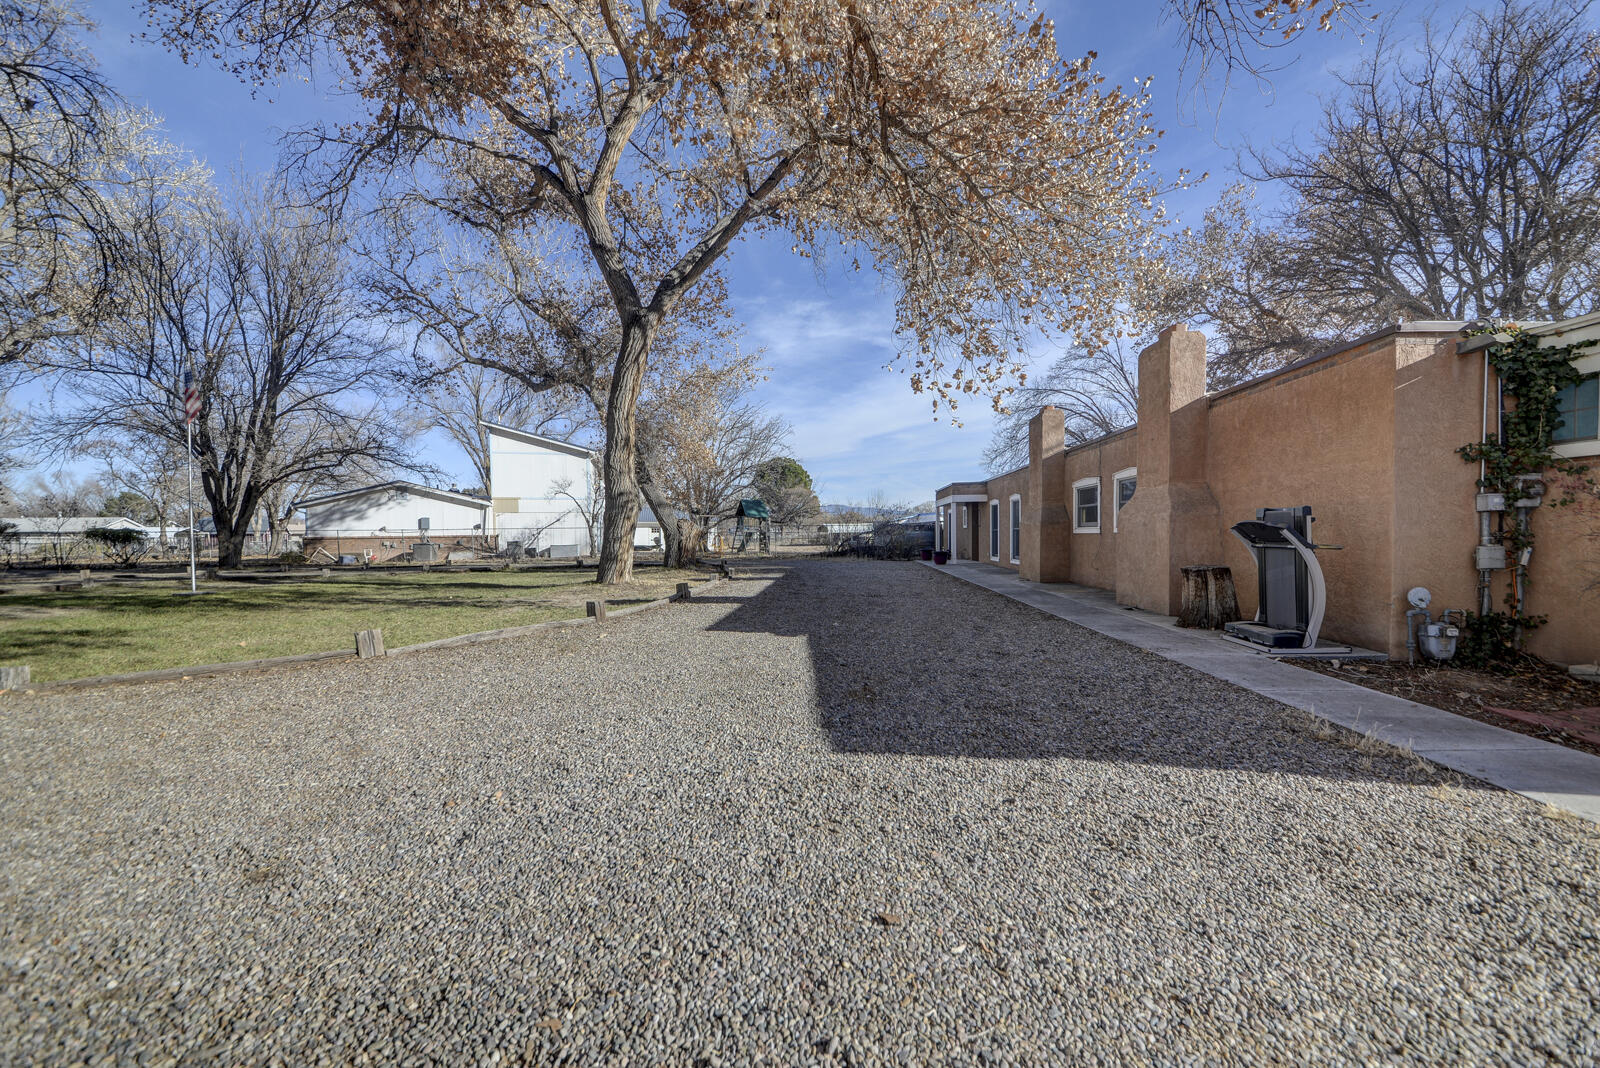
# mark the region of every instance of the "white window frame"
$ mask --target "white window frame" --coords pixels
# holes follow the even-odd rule
[[[1585,438],[1566,442],[1551,444],[1550,451],[1555,455],[1570,459],[1600,456],[1600,438]],[[1577,355],[1572,361],[1574,368],[1583,376],[1600,372],[1600,353],[1592,352],[1584,352]]]
[[[1120,490],[1120,483],[1125,480],[1137,478],[1137,470],[1134,466],[1117,471],[1112,475],[1113,493],[1113,533],[1118,532],[1118,518],[1122,506]]]
[[[1013,549],[1010,556],[1010,562],[1014,564],[1020,564],[1021,495],[1013,493],[1008,500],[1008,519],[1009,535],[1008,546]]]
[[[1103,519],[1104,501],[1100,486],[1101,478],[1098,476],[1076,480],[1072,486],[1072,511],[1073,533],[1100,534]],[[1080,525],[1078,494],[1079,490],[1092,486],[1096,488],[1097,522],[1092,525]]]
[[[1600,437],[1585,437],[1572,439],[1551,444],[1551,453],[1566,458],[1581,458],[1600,455]],[[1582,376],[1586,378],[1593,374],[1600,374],[1600,357],[1589,357],[1573,361]]]
[[[999,524],[999,499],[990,499],[989,504],[989,517],[990,547],[991,551],[989,557],[992,562],[998,562],[999,558],[998,546]]]

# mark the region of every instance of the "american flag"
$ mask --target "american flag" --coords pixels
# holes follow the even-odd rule
[[[186,416],[186,425],[192,423],[199,413],[201,406],[200,397],[194,381],[193,370],[185,369],[183,377],[183,399]]]

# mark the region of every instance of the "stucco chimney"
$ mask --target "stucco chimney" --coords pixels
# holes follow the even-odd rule
[[[1117,594],[1119,602],[1166,614],[1176,614],[1181,603],[1181,565],[1221,562],[1220,511],[1206,481],[1208,406],[1205,396],[1206,356],[1204,336],[1180,323],[1163,330],[1156,342],[1140,353],[1137,443],[1137,489],[1118,517]]]
[[[1064,440],[1064,416],[1062,410],[1046,405],[1029,421],[1029,457],[1027,490],[1023,500],[1019,573],[1023,579],[1041,582],[1068,582],[1070,535],[1069,513],[1066,504]]]

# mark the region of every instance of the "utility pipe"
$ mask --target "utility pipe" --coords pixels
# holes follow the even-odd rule
[[[1480,617],[1489,615],[1492,599],[1492,574],[1490,570],[1480,568],[1478,572],[1478,609]],[[1480,442],[1487,445],[1487,411],[1488,381],[1490,362],[1490,349],[1486,346],[1483,357],[1482,390],[1480,410],[1481,419]],[[1491,546],[1491,530],[1490,517],[1487,511],[1478,512],[1480,546]],[[1486,456],[1480,453],[1480,474],[1478,482],[1480,494],[1486,490]]]

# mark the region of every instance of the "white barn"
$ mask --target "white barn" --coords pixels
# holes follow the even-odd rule
[[[485,422],[490,444],[490,472],[494,528],[503,547],[513,540],[535,550],[573,546],[573,556],[597,553],[600,533],[601,492],[597,453],[571,443]],[[594,520],[594,535],[591,539],[585,511]]]

